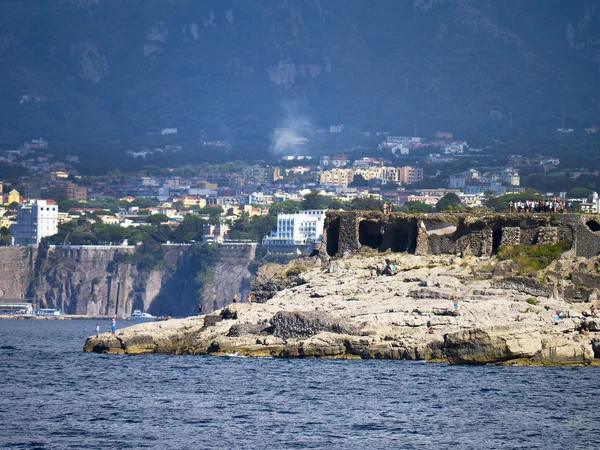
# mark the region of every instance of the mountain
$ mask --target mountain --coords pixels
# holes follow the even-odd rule
[[[309,122],[316,128],[328,128],[330,124],[344,123],[347,130],[410,133],[415,125],[424,136],[443,129],[467,136],[506,135],[512,122],[512,133],[531,134],[559,127],[565,109],[569,127],[587,126],[598,120],[600,89],[600,0],[410,0],[252,0],[126,0],[3,0],[0,9],[0,145],[15,145],[40,135],[56,146],[102,149],[117,141],[125,147],[162,128],[177,127],[179,140],[195,146],[203,138],[229,140],[233,152],[256,151],[259,155],[268,148],[273,129]]]

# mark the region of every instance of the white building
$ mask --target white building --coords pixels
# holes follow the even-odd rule
[[[595,213],[596,213],[600,212],[600,200],[599,196],[597,192],[593,192],[591,203],[590,201],[582,202],[580,206],[582,212]]]
[[[277,219],[277,230],[263,239],[263,245],[267,246],[270,250],[279,251],[292,252],[305,250],[311,252],[313,244],[321,242],[323,234],[325,214],[326,210],[305,210],[292,214],[278,214]]]
[[[18,207],[17,224],[10,228],[13,238],[13,244],[19,246],[27,246],[38,245],[43,238],[57,234],[58,230],[58,207],[53,200],[33,200]]]

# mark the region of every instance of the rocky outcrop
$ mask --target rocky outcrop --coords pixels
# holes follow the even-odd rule
[[[540,332],[534,327],[516,324],[517,325],[504,325],[485,328],[476,328],[450,333],[445,336],[444,348],[447,359],[452,364],[484,364],[492,362],[499,362],[532,358],[541,352],[542,348]]]
[[[454,364],[501,364],[586,365],[595,363],[594,355],[600,355],[600,321],[590,316],[589,304],[568,302],[543,290],[531,295],[531,289],[515,290],[513,284],[502,285],[491,276],[481,276],[483,269],[487,270],[488,260],[473,257],[443,256],[418,256],[404,253],[382,257],[358,257],[330,261],[328,266],[321,266],[318,259],[307,260],[276,270],[272,265],[254,280],[254,288],[270,292],[270,299],[262,303],[237,303],[209,315],[165,322],[143,324],[120,330],[114,338],[107,334],[87,339],[84,351],[108,353],[236,354],[254,356],[353,358],[381,358],[444,361]],[[272,296],[271,286],[285,286]],[[539,281],[541,273],[531,278]],[[260,279],[269,288],[262,288]]]

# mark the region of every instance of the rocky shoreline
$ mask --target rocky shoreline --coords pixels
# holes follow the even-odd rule
[[[300,261],[290,266],[263,266],[252,285],[258,302],[229,305],[213,314],[154,323],[145,323],[119,330],[114,337],[108,333],[88,338],[84,346],[86,352],[117,354],[163,353],[168,354],[234,354],[261,357],[378,358],[421,360],[454,364],[584,365],[600,362],[600,321],[588,312],[598,297],[594,285],[600,264],[599,259],[567,258],[556,260],[545,270],[526,277],[514,276],[504,262],[470,256],[463,258],[451,255],[421,256],[406,254],[362,255],[334,260],[325,265],[318,259]],[[568,297],[580,292],[569,280],[588,276],[586,299]]]

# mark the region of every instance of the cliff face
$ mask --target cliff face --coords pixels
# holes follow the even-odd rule
[[[37,249],[29,248],[1,247],[0,250],[0,298],[10,298],[14,299],[26,297],[29,278],[33,270],[37,256]]]
[[[179,246],[167,246],[163,247],[165,266],[162,270],[139,270],[136,264],[123,261],[117,256],[136,252],[134,247],[71,246],[67,247],[53,247],[46,251],[17,248],[0,248],[0,298],[33,298],[36,307],[58,308],[69,314],[128,316],[136,308],[159,315],[170,315],[179,316],[196,314],[198,303],[203,303],[206,312],[230,303],[235,293],[241,296],[247,294],[250,275],[248,264],[254,260],[254,247],[247,247],[233,252],[223,249],[212,267],[205,267],[192,257],[193,247]],[[209,272],[208,282],[200,290],[196,282],[198,272]]]

